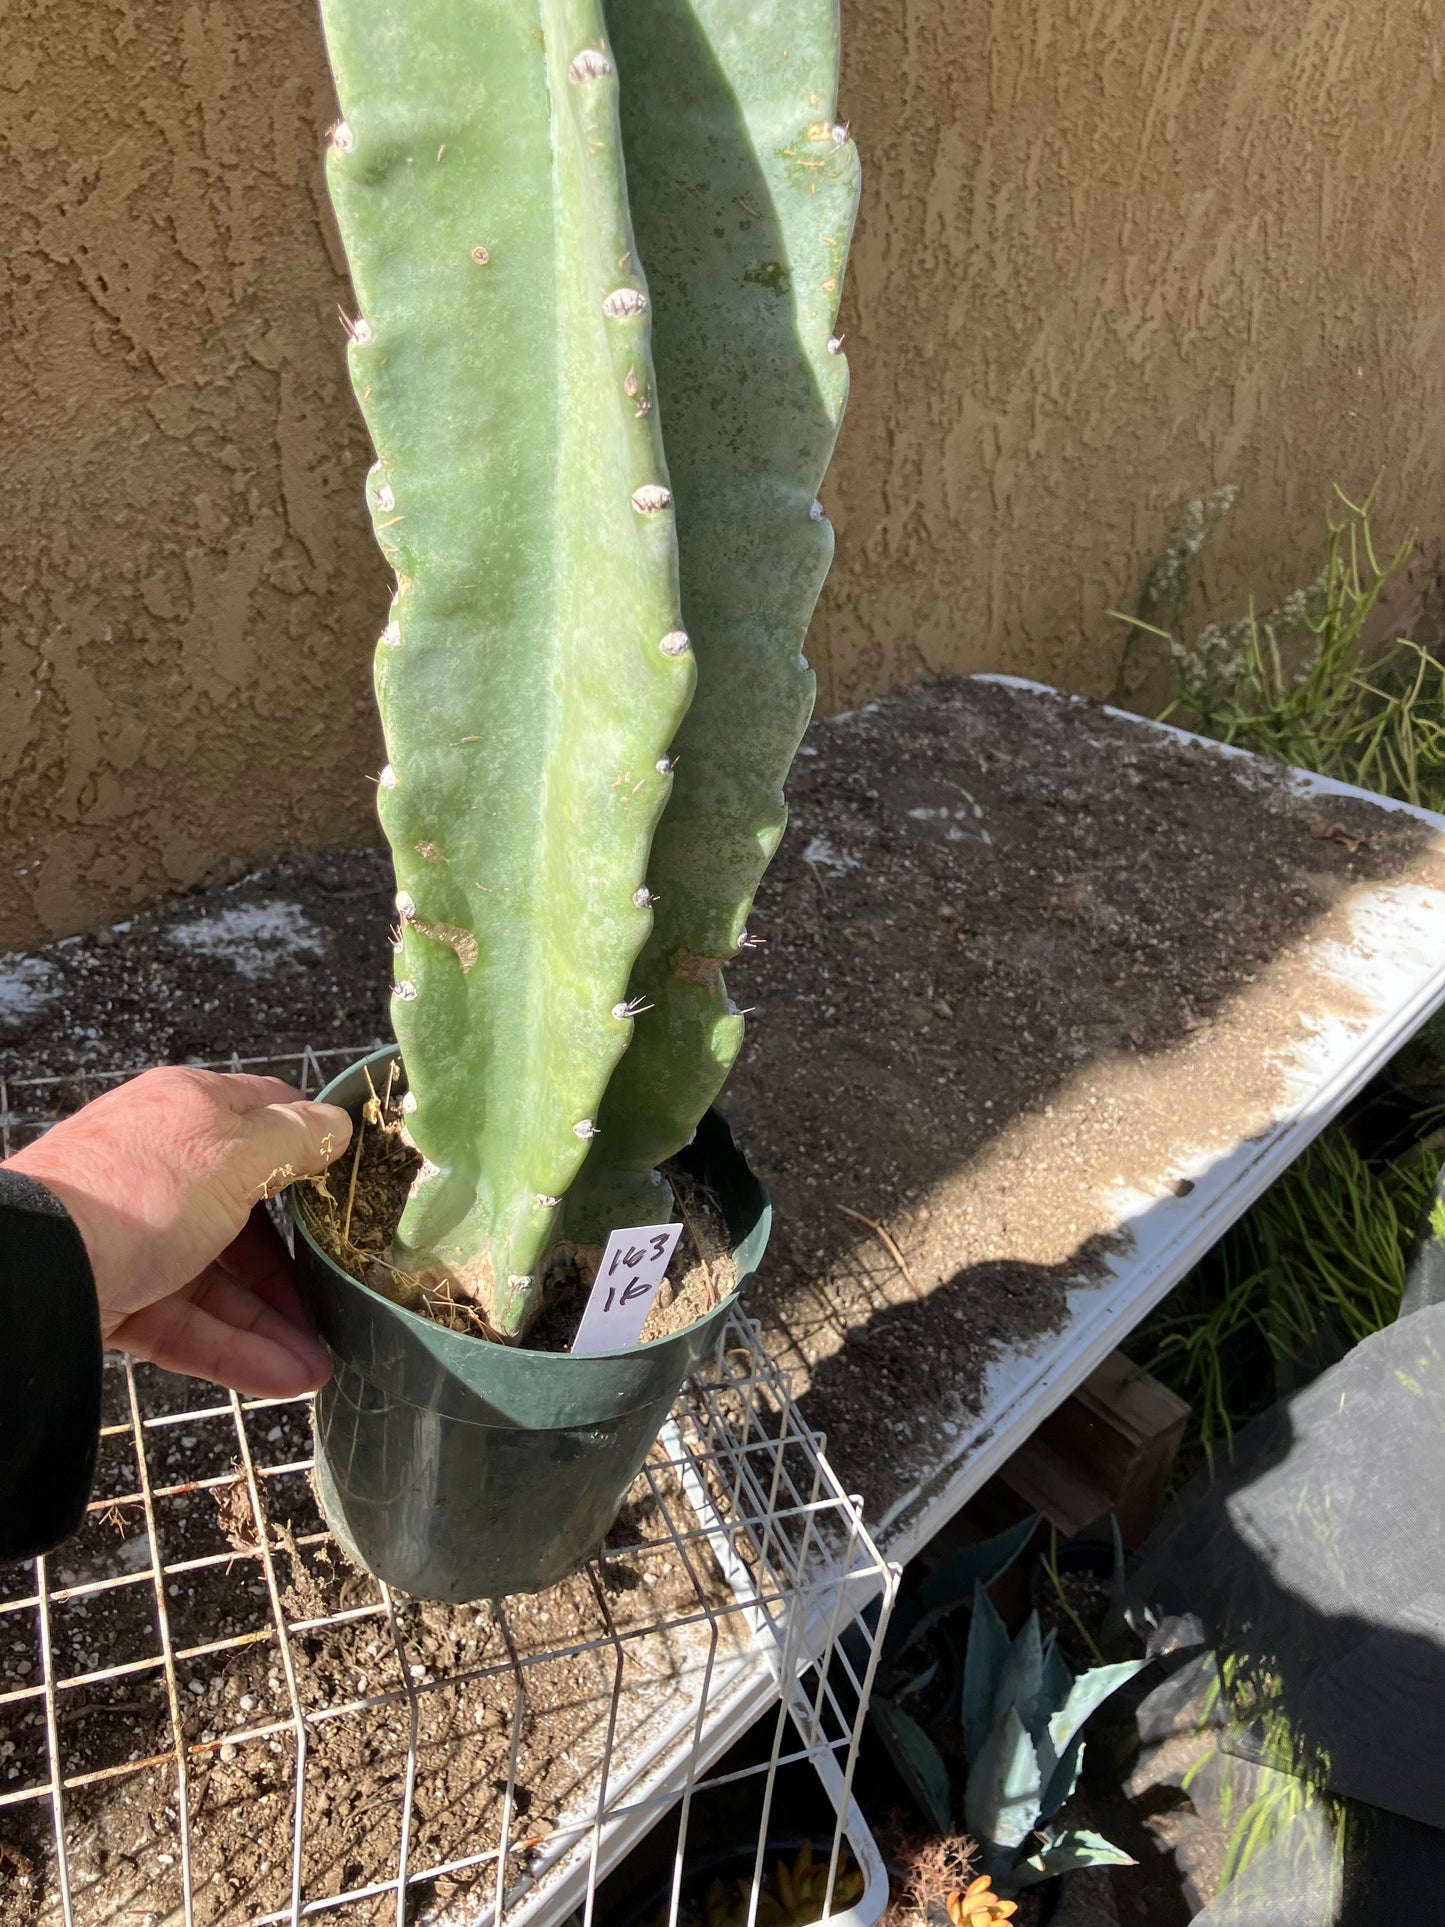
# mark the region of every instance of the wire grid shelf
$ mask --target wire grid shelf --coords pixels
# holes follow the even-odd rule
[[[850,1794],[861,1723],[896,1583],[749,1320],[733,1317],[714,1365],[687,1384],[604,1547],[576,1577],[548,1593],[452,1609],[411,1600],[348,1566],[324,1527],[311,1482],[310,1400],[252,1400],[108,1356],[96,1491],[78,1536],[33,1565],[0,1570],[0,1922],[265,1927],[314,1919],[502,1927],[607,1926],[626,1868],[602,1880],[670,1812],[677,1825],[655,1919],[686,1923],[690,1873],[711,1840],[708,1804],[746,1792],[757,1842],[741,1893],[749,1927],[760,1909],[770,1836],[794,1804],[798,1770],[813,1770],[826,1793],[829,1919],[869,1927],[886,1905],[887,1875]],[[117,1075],[0,1082],[0,1134],[5,1154]],[[276,1074],[311,1093],[360,1052],[313,1052],[212,1066]],[[772,1708],[766,1744],[727,1772],[708,1769]]]

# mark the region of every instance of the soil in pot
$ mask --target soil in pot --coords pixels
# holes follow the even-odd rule
[[[1038,1613],[1042,1633],[1056,1632],[1059,1646],[1077,1673],[1098,1664],[1097,1643],[1114,1601],[1115,1550],[1108,1541],[1082,1540],[1060,1544],[1046,1564],[1041,1558],[1030,1574],[1030,1598]]]
[[[327,1176],[297,1189],[298,1202],[313,1237],[334,1263],[382,1296],[450,1328],[490,1340],[492,1335],[479,1307],[442,1281],[402,1271],[389,1263],[395,1232],[422,1158],[409,1141],[401,1105],[406,1088],[397,1066],[364,1108],[350,1151]],[[722,1209],[714,1193],[687,1172],[670,1165],[665,1170],[684,1229],[666,1275],[649,1312],[640,1342],[646,1344],[684,1329],[712,1311],[732,1293],[737,1278]],[[524,1337],[527,1350],[568,1352],[591,1292],[602,1249],[566,1246],[549,1267],[543,1312]]]

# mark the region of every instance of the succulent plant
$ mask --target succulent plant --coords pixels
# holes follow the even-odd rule
[[[331,132],[326,173],[358,301],[347,354],[376,455],[367,498],[396,589],[376,653],[376,688],[390,762],[380,775],[380,816],[395,857],[399,927],[393,1018],[407,1073],[410,1133],[426,1161],[399,1226],[398,1258],[414,1271],[438,1270],[477,1301],[498,1336],[515,1340],[536,1313],[547,1255],[559,1241],[671,1216],[659,1163],[688,1140],[735,1057],[743,1027],[722,980],[786,817],[780,791],[814,698],[801,646],[832,548],[816,495],[841,418],[847,378],[833,330],[857,190],[856,154],[834,115],[838,54],[837,0],[666,0],[605,15],[597,0],[322,0],[323,25],[343,116]]]
[[[923,1664],[928,1636],[971,1598],[960,1715],[965,1742],[964,1824],[977,1849],[984,1884],[971,1886],[979,1919],[1010,1917],[981,1911],[990,1891],[996,1908],[1021,1887],[1088,1865],[1131,1864],[1129,1857],[1087,1829],[1052,1832],[1053,1821],[1076,1787],[1084,1754],[1083,1726],[1095,1710],[1148,1662],[1140,1660],[1100,1666],[1076,1677],[1051,1632],[1044,1637],[1036,1611],[1011,1641],[985,1589],[1019,1556],[1039,1523],[1031,1516],[988,1541],[965,1548],[933,1570],[914,1598],[898,1609],[889,1629],[870,1717],[910,1794],[941,1833],[949,1833],[954,1803],[948,1762],[923,1725],[906,1709],[932,1682],[938,1662]]]
[[[950,1895],[946,1903],[946,1910],[953,1927],[992,1927],[1010,1920],[1017,1911],[1017,1903],[996,1894],[989,1875],[981,1875],[970,1883],[967,1888]]]
[[[776,1859],[759,1892],[755,1918],[757,1927],[807,1927],[821,1920],[828,1895],[829,1854],[815,1858],[811,1843],[803,1842],[791,1863]],[[754,1918],[751,1878],[740,1878],[728,1881],[718,1878],[711,1883],[700,1913],[685,1909],[680,1927],[749,1927]],[[844,1851],[835,1874],[830,1912],[841,1915],[862,1898],[865,1882]]]
[[[1054,1820],[1077,1786],[1084,1754],[1083,1727],[1094,1712],[1148,1662],[1141,1659],[1100,1666],[1075,1676],[1052,1634],[1042,1636],[1036,1611],[1011,1642],[981,1583],[976,1588],[966,1653],[962,1713],[968,1767],[964,1803],[965,1825],[978,1844],[983,1868],[1003,1896],[1050,1877],[1091,1865],[1132,1865],[1131,1858],[1088,1829],[1053,1830]]]

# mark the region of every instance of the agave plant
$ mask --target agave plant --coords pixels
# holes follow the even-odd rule
[[[1012,1641],[985,1590],[1011,1564],[1031,1539],[1038,1521],[1032,1516],[992,1540],[964,1549],[931,1573],[914,1601],[896,1614],[887,1639],[879,1687],[870,1710],[877,1731],[914,1799],[943,1834],[950,1830],[954,1804],[948,1762],[908,1706],[931,1684],[937,1661],[919,1667],[928,1633],[972,1598],[960,1710],[967,1766],[963,1808],[964,1827],[977,1845],[982,1884],[970,1888],[976,1917],[1007,1919],[1009,1914],[987,1913],[1023,1887],[1088,1865],[1132,1865],[1130,1858],[1088,1829],[1053,1830],[1055,1819],[1077,1785],[1084,1754],[1083,1726],[1097,1709],[1148,1662],[1140,1660],[1098,1666],[1076,1677],[1052,1632],[1043,1635],[1036,1611]]]
[[[1149,1662],[1141,1659],[1094,1667],[1076,1677],[1051,1632],[1044,1638],[1035,1611],[1012,1642],[981,1584],[976,1589],[966,1654],[962,1713],[968,1766],[964,1805],[965,1825],[979,1846],[983,1868],[1003,1895],[1085,1866],[1133,1864],[1130,1857],[1089,1829],[1053,1830],[1056,1817],[1077,1786],[1084,1755],[1084,1725],[1096,1710]]]
[[[672,1215],[660,1164],[688,1141],[738,1052],[743,1024],[723,981],[786,817],[781,788],[813,703],[814,679],[800,650],[833,545],[817,496],[847,395],[835,319],[857,194],[857,156],[836,115],[838,0],[658,0],[644,8],[570,0],[322,0],[323,23],[343,116],[331,132],[327,175],[357,298],[348,351],[353,384],[376,449],[367,498],[396,587],[376,655],[376,685],[389,758],[380,780],[380,816],[395,857],[399,927],[393,1018],[407,1073],[410,1135],[426,1160],[399,1225],[398,1262],[468,1293],[501,1339],[517,1340],[535,1315],[550,1251]]]

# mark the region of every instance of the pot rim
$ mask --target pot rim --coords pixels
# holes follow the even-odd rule
[[[334,1279],[364,1296],[368,1307],[382,1306],[431,1349],[439,1333],[472,1345],[485,1345],[494,1353],[528,1360],[527,1371],[559,1372],[606,1363],[634,1362],[640,1357],[657,1357],[668,1346],[721,1319],[738,1301],[757,1268],[737,1274],[732,1291],[719,1303],[685,1326],[645,1343],[577,1355],[570,1352],[541,1351],[524,1345],[505,1345],[470,1332],[457,1332],[384,1297],[339,1265],[313,1235],[299,1207],[296,1184],[285,1191],[286,1212],[294,1229]],[[384,1064],[401,1056],[400,1047],[394,1043],[371,1052],[342,1069],[317,1094],[313,1101],[328,1102],[335,1087],[366,1067]],[[716,1119],[731,1131],[720,1113],[712,1110],[707,1115]],[[764,1190],[764,1222],[771,1216]]]

